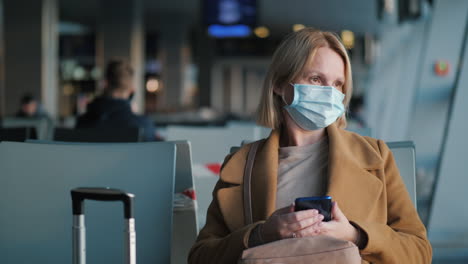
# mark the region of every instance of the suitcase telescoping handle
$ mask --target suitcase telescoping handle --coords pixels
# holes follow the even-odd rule
[[[84,200],[111,201],[122,201],[124,204],[124,214],[126,225],[125,232],[125,263],[132,264],[136,264],[136,244],[135,223],[133,209],[134,195],[117,189],[103,188],[76,188],[71,191],[73,210],[73,264],[86,264],[86,243],[84,215]]]

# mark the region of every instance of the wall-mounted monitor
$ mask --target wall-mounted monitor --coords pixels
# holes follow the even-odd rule
[[[257,23],[257,0],[203,0],[202,10],[203,24],[208,30],[208,34],[213,37],[223,38],[228,37],[246,37],[250,35],[253,27],[255,27]]]

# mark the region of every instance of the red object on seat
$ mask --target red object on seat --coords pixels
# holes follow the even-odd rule
[[[193,200],[196,200],[196,195],[195,191],[191,188],[187,188],[189,189],[184,190],[182,193]]]
[[[212,172],[217,175],[219,175],[221,168],[221,164],[219,163],[210,163],[205,165],[207,166],[206,167]]]

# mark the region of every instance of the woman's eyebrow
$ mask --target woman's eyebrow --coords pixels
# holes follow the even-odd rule
[[[308,71],[312,74],[317,74],[321,76],[322,77],[327,77],[327,75],[318,70],[310,70],[312,71]],[[334,81],[339,81],[343,83],[345,82],[345,77],[340,76],[336,78],[335,77]]]
[[[344,84],[345,80],[344,78],[340,77],[335,80],[338,81]]]
[[[308,71],[304,71],[303,75],[305,76],[315,74],[319,74],[317,75],[323,76],[324,74],[319,71],[315,70],[306,70]]]
[[[320,76],[321,77],[326,77],[326,75],[321,72],[317,70],[306,70],[305,72],[304,70],[303,76],[306,76],[316,74]],[[339,77],[334,80],[337,81],[344,83],[345,82],[345,78],[343,77]]]

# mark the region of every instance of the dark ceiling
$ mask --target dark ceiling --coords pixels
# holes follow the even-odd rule
[[[259,25],[263,25],[268,27],[274,32],[282,32],[290,31],[292,25],[298,23],[323,29],[336,31],[347,29],[360,33],[369,32],[375,33],[378,29],[377,8],[377,0],[258,0],[258,17]],[[191,25],[199,25],[202,0],[143,0],[143,5],[146,24],[148,29],[158,29],[161,24],[178,22],[175,20],[182,20]],[[80,23],[93,27],[96,23],[96,19],[98,15],[98,0],[60,0],[60,17],[61,21]]]

